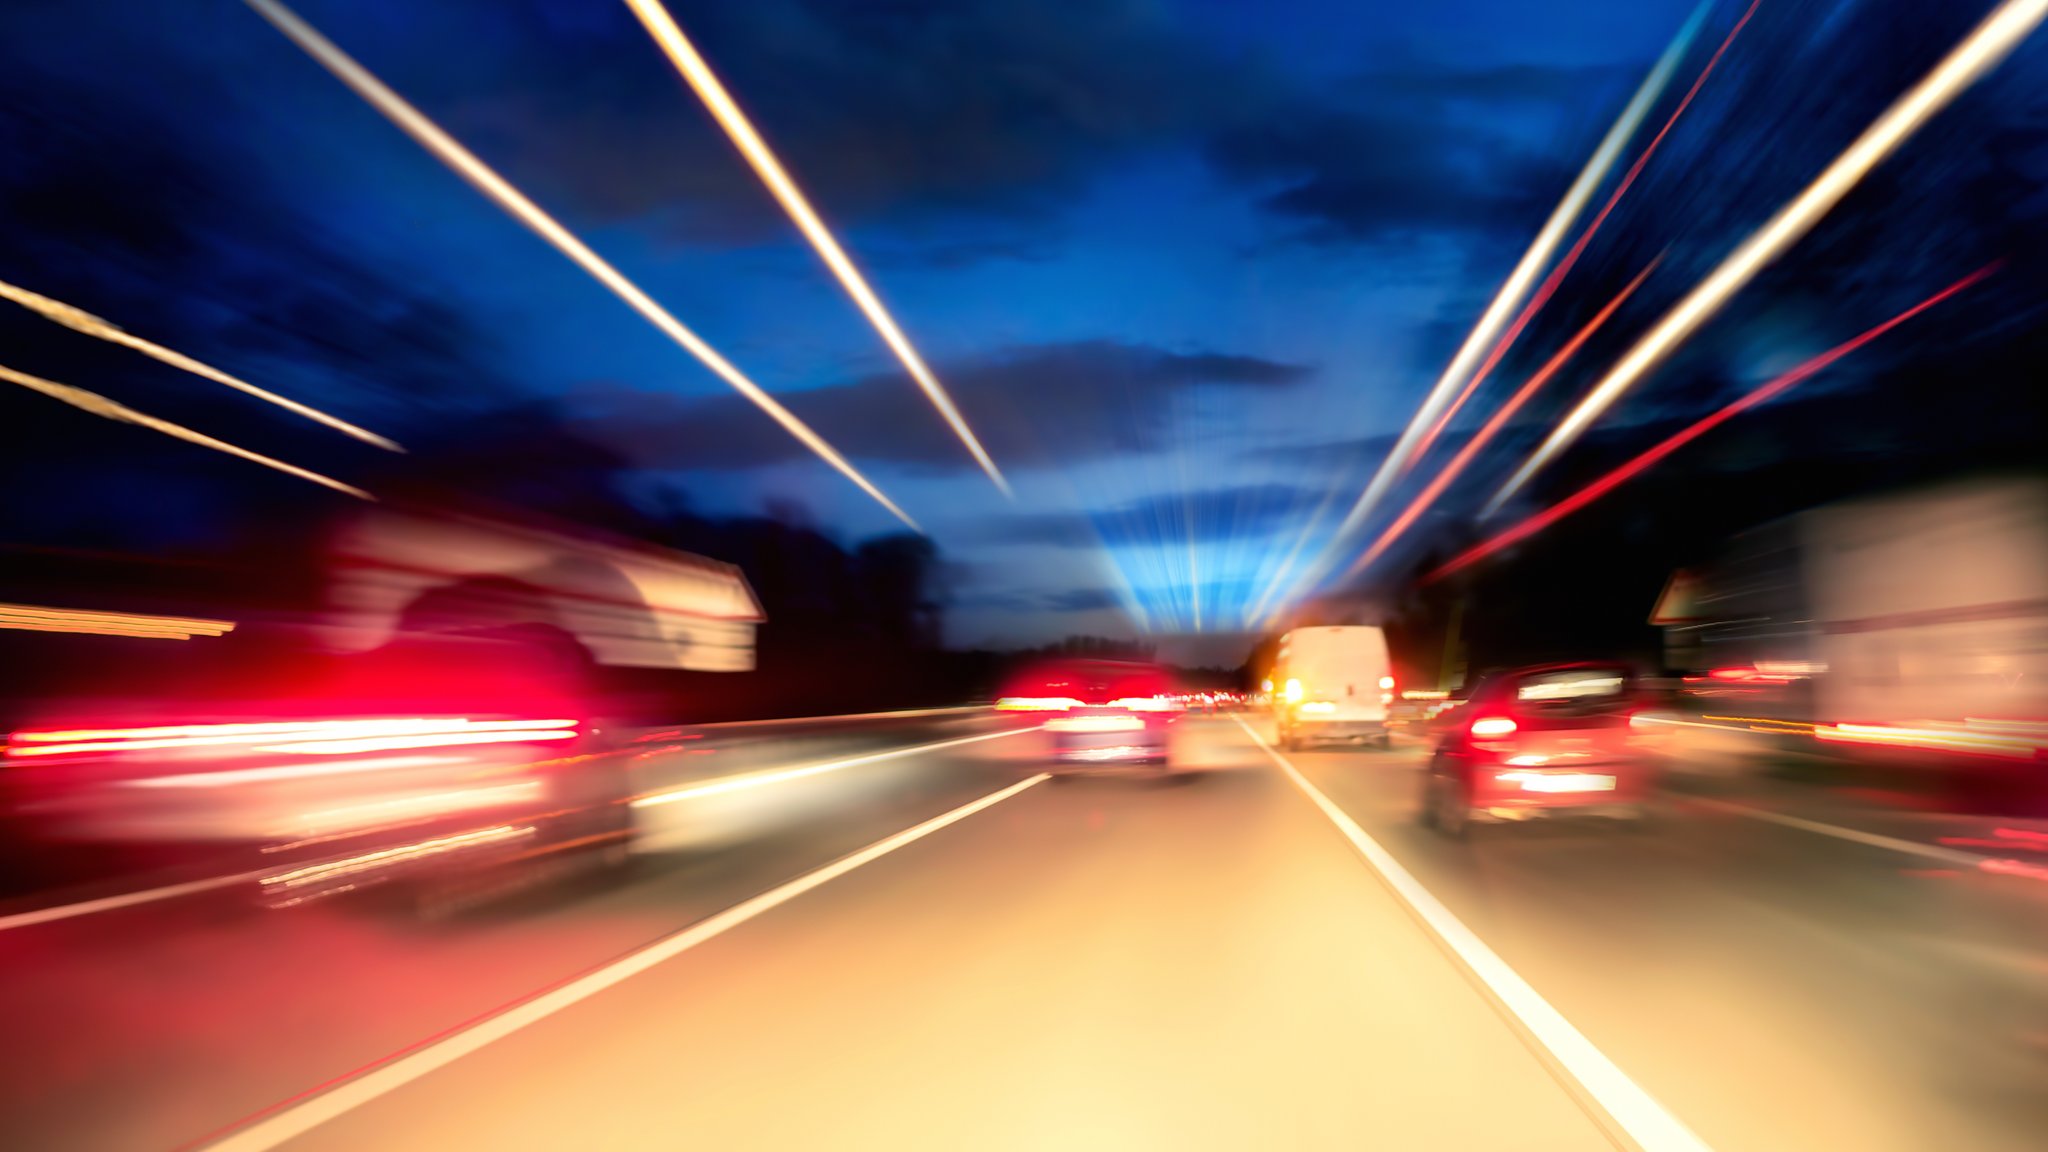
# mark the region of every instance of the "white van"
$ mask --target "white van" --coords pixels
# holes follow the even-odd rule
[[[1295,629],[1281,638],[1272,678],[1272,699],[1281,745],[1290,750],[1328,742],[1391,744],[1387,715],[1396,690],[1385,636],[1381,628],[1364,626],[1321,626]]]

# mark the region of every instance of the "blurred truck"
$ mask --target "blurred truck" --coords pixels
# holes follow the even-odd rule
[[[1666,628],[1667,661],[1687,668],[1687,693],[1707,711],[1812,725],[1812,735],[1833,743],[2024,760],[2037,759],[2048,742],[2048,482],[2027,478],[1957,483],[1828,505],[1762,528],[1736,541],[1713,566],[1674,577],[1652,619]]]

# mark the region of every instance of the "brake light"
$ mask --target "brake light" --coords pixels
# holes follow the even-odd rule
[[[1394,677],[1390,675],[1386,675],[1379,678],[1378,683],[1378,687],[1384,691],[1392,691],[1395,687],[1396,682]]]
[[[1142,711],[1161,712],[1182,710],[1183,706],[1175,699],[1164,696],[1130,697],[1117,699],[1110,702],[1109,707],[1120,707],[1132,711]]]
[[[1480,718],[1473,721],[1469,730],[1472,736],[1480,738],[1497,738],[1512,735],[1517,729],[1518,725],[1513,719],[1506,717],[1494,716]]]

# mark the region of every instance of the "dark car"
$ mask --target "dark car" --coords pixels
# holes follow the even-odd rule
[[[1654,763],[1631,724],[1640,702],[1637,678],[1625,665],[1604,663],[1549,664],[1494,674],[1477,683],[1461,704],[1439,717],[1436,747],[1426,773],[1420,812],[1422,821],[1451,836],[1462,836],[1474,821],[1509,821],[1555,815],[1586,815],[1641,819],[1654,793]]]

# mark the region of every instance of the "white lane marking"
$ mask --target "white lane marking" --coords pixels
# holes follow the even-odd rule
[[[1703,797],[1690,797],[1689,802],[1695,805],[1846,841],[1970,868],[1977,868],[1991,858],[1985,856],[1934,845],[1930,845],[1770,811],[1736,803]]]
[[[26,927],[183,896],[258,880],[265,875],[265,871],[252,871],[232,875],[215,877],[52,907],[27,911],[0,917],[0,931]]]
[[[785,769],[771,769],[714,778],[710,780],[637,796],[631,801],[633,808],[649,807],[787,781],[941,749],[1014,736],[1038,730],[1034,727],[1008,730],[896,748],[854,757]]]
[[[1286,756],[1272,747],[1240,717],[1233,717],[1249,736],[1338,828],[1387,885],[1493,994],[1605,1115],[1613,1131],[1646,1152],[1707,1152],[1708,1146],[1605,1055],[1430,892],[1353,819],[1311,783]]]
[[[838,877],[1016,795],[1048,779],[1042,772],[979,798],[733,906],[605,966],[436,1043],[417,1050],[318,1095],[269,1116],[206,1146],[218,1152],[262,1152],[276,1147],[342,1115],[677,956]]]

